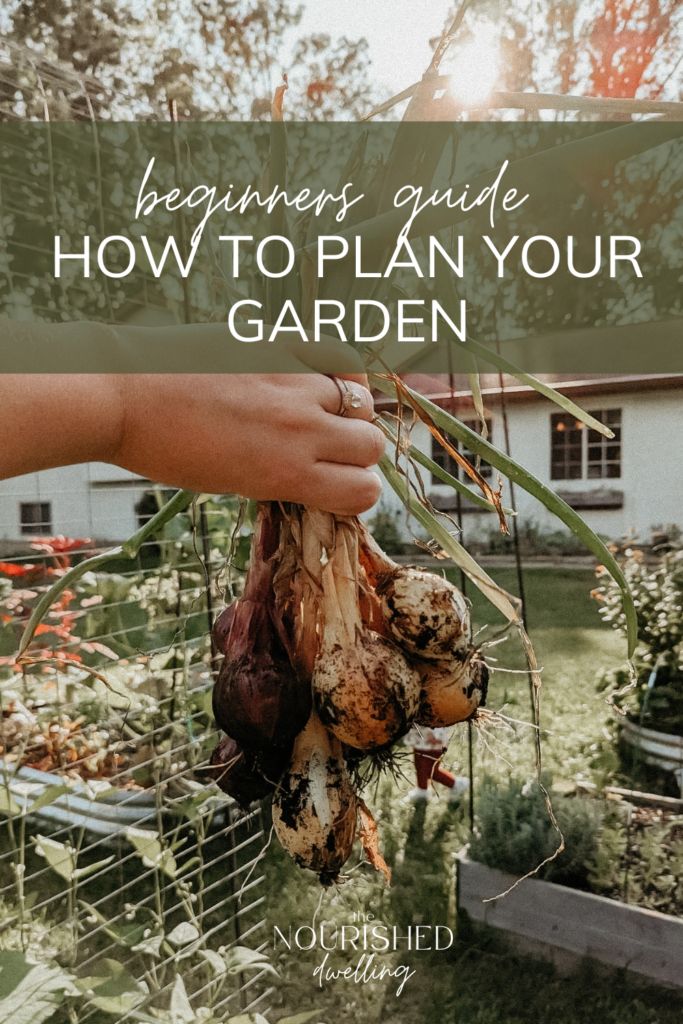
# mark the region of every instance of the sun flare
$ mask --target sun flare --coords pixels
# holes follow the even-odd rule
[[[474,106],[487,100],[496,87],[500,71],[500,52],[498,36],[494,26],[490,25],[479,25],[474,38],[453,49],[449,62],[450,85],[449,90],[456,101],[465,106]]]

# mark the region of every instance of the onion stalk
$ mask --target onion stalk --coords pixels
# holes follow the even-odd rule
[[[324,626],[322,640],[313,675],[313,687],[315,706],[322,721],[337,738],[349,747],[369,751],[385,746],[406,732],[417,710],[419,698],[419,678],[397,645],[369,628],[362,621],[359,602],[358,563],[358,534],[353,526],[340,521],[337,525],[335,547],[322,571]]]

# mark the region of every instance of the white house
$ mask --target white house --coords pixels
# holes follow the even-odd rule
[[[43,537],[61,534],[73,538],[92,538],[99,541],[117,541],[125,539],[137,529],[145,510],[137,507],[151,484],[120,468],[100,463],[90,463],[38,472],[0,482],[0,539],[6,551],[25,546],[38,536]]]
[[[612,539],[632,534],[647,542],[654,527],[683,526],[683,374],[554,379],[555,386],[611,427],[615,435],[613,442],[586,428],[545,398],[505,377],[504,384],[511,456],[573,505],[597,532]],[[144,512],[138,504],[153,485],[123,470],[99,462],[40,472],[0,482],[0,540],[7,546],[30,543],[31,537],[58,534],[107,541],[122,541],[136,529]],[[413,376],[410,382],[474,428],[480,429],[465,379],[455,378],[453,398],[447,377]],[[500,449],[506,446],[498,376],[483,377],[483,394],[490,441]],[[515,494],[520,520],[534,520],[541,529],[556,529],[558,524],[544,507],[518,487]],[[462,472],[432,438],[426,426],[418,422],[413,431],[412,442],[455,475]],[[463,501],[462,506],[466,535],[495,530],[495,518]],[[423,470],[423,480],[435,506],[456,512],[454,492]],[[383,507],[396,509],[406,537],[417,531],[388,487],[382,498]],[[498,477],[484,466],[494,484]]]
[[[139,527],[150,507],[143,499],[152,491],[154,484],[118,467],[98,462],[53,469],[29,474],[0,482],[0,546],[9,551],[30,544],[31,538],[61,535],[73,538],[91,538],[96,541],[115,542],[126,539]],[[170,312],[161,305],[154,305],[146,294],[142,302],[124,310],[122,319],[131,324],[161,326],[175,322]],[[152,502],[152,510],[157,506]]]
[[[530,389],[505,376],[502,395],[498,375],[484,376],[482,386],[489,440],[497,447],[506,450],[503,402],[507,413],[509,450],[512,457],[563,497],[600,535],[616,539],[631,535],[647,543],[654,527],[683,527],[683,375],[626,375],[552,378],[553,385],[614,430],[611,442]],[[435,402],[451,411],[475,430],[481,430],[465,378],[455,378],[452,393],[448,377],[414,377],[411,384]],[[426,425],[418,421],[412,432],[412,443],[457,477],[464,478],[454,461],[432,437]],[[532,520],[542,529],[558,529],[558,522],[539,502],[517,486],[514,493],[520,520]],[[464,500],[460,505],[466,537],[496,529],[496,519]],[[435,507],[455,513],[457,506],[453,490],[422,470],[424,485]],[[417,532],[394,494],[386,488],[382,499],[385,508],[395,510],[406,534]],[[497,474],[484,465],[481,471],[497,484]],[[509,484],[504,480],[504,501],[510,501]]]

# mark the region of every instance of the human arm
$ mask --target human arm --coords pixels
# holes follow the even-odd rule
[[[0,434],[6,441],[0,448],[0,476],[4,478],[39,470],[86,461],[107,461],[161,483],[209,493],[239,493],[250,498],[295,501],[342,513],[354,514],[369,508],[379,497],[380,481],[370,469],[385,446],[380,430],[371,423],[372,401],[361,373],[344,374],[364,400],[354,419],[338,416],[339,393],[333,381],[319,372],[281,374],[0,374]]]

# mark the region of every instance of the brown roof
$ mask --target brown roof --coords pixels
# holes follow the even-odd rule
[[[537,374],[538,379],[571,396],[608,394],[618,392],[641,392],[677,388],[683,388],[683,374],[597,374],[581,376],[574,374]],[[414,373],[402,375],[406,383],[415,390],[440,405],[472,407],[472,394],[468,377],[460,374],[424,374]],[[511,375],[480,374],[480,384],[483,397],[486,403],[494,406],[500,402],[503,392],[506,401],[530,401],[544,398],[533,387],[521,383]],[[378,407],[393,405],[393,400],[383,395],[378,395],[375,402]]]

